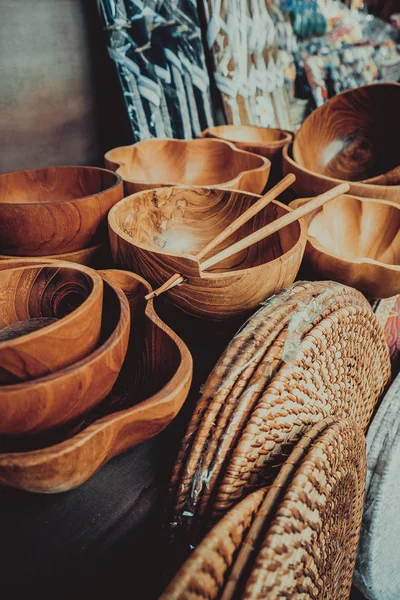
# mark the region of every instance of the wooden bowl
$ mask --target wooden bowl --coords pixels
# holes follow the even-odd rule
[[[187,313],[201,317],[218,320],[230,318],[250,311],[266,298],[293,282],[299,269],[306,242],[306,225],[303,219],[286,227],[279,232],[225,260],[209,270],[201,271],[196,254],[230,223],[260,197],[253,194],[219,189],[197,188],[161,188],[142,192],[127,197],[109,212],[109,229],[112,253],[115,264],[139,273],[157,287],[161,285],[175,273],[181,273],[188,281],[165,293],[169,299]],[[216,248],[215,253],[288,212],[289,208],[277,201],[273,202]]]
[[[232,125],[222,125],[208,128],[201,133],[202,137],[219,139],[233,143],[237,148],[263,156],[271,160],[273,160],[280,156],[283,146],[290,143],[294,136],[289,132],[281,129],[257,127],[259,126],[245,125],[238,126]]]
[[[308,236],[305,257],[322,279],[331,279],[359,289],[369,298],[385,298],[400,294],[400,206],[393,203],[347,195],[343,195],[333,200],[321,208],[305,217],[308,224]],[[295,200],[290,205],[293,209],[305,202]]]
[[[296,181],[291,185],[291,189],[295,192],[298,197],[303,197],[316,196],[344,182],[342,180],[318,174],[298,165],[293,159],[290,146],[285,146],[282,153],[283,165],[283,176],[292,173],[296,176]],[[348,182],[350,186],[349,193],[355,196],[387,200],[395,203],[400,204],[400,186],[390,185],[375,185],[359,182]]]
[[[55,260],[65,262],[72,262],[96,269],[107,268],[111,263],[111,253],[108,244],[101,244],[73,252],[39,257],[43,262]],[[11,260],[16,257],[0,254],[0,261]],[[35,259],[35,257],[22,257],[20,258]]]
[[[105,163],[108,168],[116,171],[123,177],[126,195],[143,190],[174,185],[188,185],[221,187],[259,193],[263,191],[268,180],[271,164],[268,159],[240,150],[230,143],[220,140],[204,139],[196,140],[152,139],[139,142],[133,145],[113,149],[105,154]]]
[[[298,165],[318,174],[347,181],[365,181],[387,172],[400,165],[400,119],[398,118],[400,102],[400,84],[387,84],[370,85],[349,90],[335,96],[316,110],[304,121],[295,138],[293,148],[293,156]]]
[[[129,305],[125,296],[121,290],[108,284],[104,284],[102,328],[99,347],[85,358],[53,374],[27,382],[0,386],[0,434],[23,434],[42,431],[67,422],[84,413],[104,399],[112,388],[121,369],[127,349],[130,327]]]
[[[116,384],[111,393],[102,405],[85,416],[83,420],[56,434],[51,438],[42,439],[4,440],[0,446],[0,483],[6,485],[36,492],[48,493],[69,490],[83,483],[113,456],[154,436],[166,427],[179,411],[188,394],[192,376],[192,360],[188,349],[179,337],[161,321],[154,311],[152,301],[145,302],[144,297],[151,289],[148,283],[137,275],[120,271],[109,271],[102,273],[107,281],[123,288],[129,299],[133,333],[130,338],[128,354]]]
[[[31,379],[55,372],[85,357],[93,351],[97,345],[100,337],[103,291],[103,283],[101,277],[93,270],[71,265],[67,266],[29,266],[0,270],[0,384],[12,383]]]
[[[3,254],[23,256],[45,256],[70,252],[83,249],[105,240],[107,214],[110,208],[123,197],[123,182],[118,175],[107,170],[94,167],[50,167],[46,168],[12,172],[0,175],[0,250]]]

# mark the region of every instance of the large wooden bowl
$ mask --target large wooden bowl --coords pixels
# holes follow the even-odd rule
[[[7,255],[32,256],[46,256],[80,250],[103,241],[106,237],[106,219],[109,209],[123,197],[123,182],[118,175],[110,171],[94,167],[53,167],[6,173],[0,176],[0,252]]]
[[[97,269],[107,268],[111,262],[111,255],[108,243],[104,243],[80,250],[64,253],[39,257],[43,262],[55,260],[65,262],[63,261],[71,262]],[[15,256],[0,254],[0,261],[10,260],[15,259]],[[35,257],[22,257],[20,258],[35,259]]]
[[[139,142],[133,145],[113,149],[105,154],[105,165],[121,175],[124,181],[126,195],[140,191],[164,186],[179,185],[216,186],[231,189],[236,189],[260,194],[264,189],[268,180],[271,164],[268,159],[240,150],[230,143],[220,140],[205,139],[195,140],[153,139]]]
[[[342,180],[315,173],[297,164],[293,159],[290,146],[285,146],[282,153],[283,165],[283,174],[293,173],[296,177],[296,181],[291,185],[291,189],[295,192],[298,197],[309,197],[318,195],[342,183]],[[376,185],[359,182],[348,182],[350,186],[350,194],[360,197],[388,200],[395,203],[400,204],[400,186],[392,185]]]
[[[93,270],[71,264],[67,266],[23,266],[0,271],[0,384],[12,383],[27,380],[57,371],[85,357],[93,351],[97,345],[100,337],[103,291],[103,283],[101,277]]]
[[[27,382],[0,386],[0,434],[23,434],[42,431],[69,421],[89,410],[105,398],[112,388],[121,369],[127,349],[130,327],[129,305],[125,296],[121,290],[108,284],[104,284],[102,329],[99,347],[85,358],[53,374]]]
[[[400,165],[400,121],[399,117],[400,95],[400,84],[387,84],[370,85],[349,90],[335,96],[316,110],[304,121],[295,138],[293,148],[293,156],[298,165],[319,174],[347,181],[364,181],[386,173]]]
[[[136,275],[120,271],[110,271],[103,274],[107,281],[123,288],[129,299],[131,309],[132,331],[127,356],[119,378],[111,393],[98,409],[91,411],[85,418],[51,437],[47,434],[46,439],[26,438],[22,441],[4,440],[0,444],[0,483],[6,485],[36,492],[48,493],[65,491],[82,484],[113,456],[154,436],[167,426],[179,411],[187,396],[192,378],[192,360],[188,349],[179,337],[161,321],[154,311],[152,301],[145,302],[144,297],[151,289],[148,283]]]
[[[109,216],[109,229],[112,253],[115,264],[139,273],[157,287],[161,285],[176,272],[188,279],[185,283],[167,292],[165,296],[186,312],[204,318],[219,320],[245,313],[253,309],[266,298],[293,282],[299,269],[306,242],[306,224],[302,219],[286,227],[277,233],[225,260],[209,270],[201,271],[196,254],[230,223],[258,199],[256,195],[228,190],[203,188],[161,188],[142,192],[127,197],[111,210]],[[214,251],[215,253],[288,212],[289,208],[275,200],[267,207],[233,234]]]
[[[331,279],[359,289],[369,298],[385,298],[400,294],[400,206],[393,203],[344,195],[333,200],[304,218],[308,221],[308,237],[305,258],[322,279]],[[290,205],[293,209],[305,202],[295,200]]]

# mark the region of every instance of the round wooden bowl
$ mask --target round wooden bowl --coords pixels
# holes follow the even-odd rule
[[[308,224],[308,237],[305,258],[322,279],[331,279],[359,289],[369,298],[388,298],[400,293],[400,206],[394,203],[343,195],[305,217]],[[295,200],[290,205],[293,209],[305,202]]]
[[[0,384],[12,383],[36,378],[59,370],[87,356],[97,345],[100,337],[103,284],[101,277],[93,270],[77,266],[36,265],[0,270]]]
[[[128,146],[112,149],[105,154],[105,163],[108,168],[116,171],[123,177],[126,195],[140,191],[164,186],[181,185],[211,186],[242,190],[254,193],[262,193],[267,183],[271,165],[268,159],[237,149],[235,145],[225,141],[209,139],[186,140],[166,139],[150,139]]]
[[[140,274],[158,288],[176,272],[186,277],[186,282],[172,289],[165,294],[171,301],[187,313],[201,317],[216,320],[226,319],[252,310],[268,297],[294,281],[300,266],[306,242],[306,224],[302,219],[286,227],[277,233],[219,263],[210,269],[201,271],[197,253],[230,223],[259,198],[253,194],[217,189],[175,187],[144,191],[127,197],[109,212],[109,230],[113,259],[116,264]],[[289,209],[278,201],[274,201],[216,248],[215,253],[287,213]]]
[[[318,174],[347,181],[365,181],[388,172],[400,165],[400,121],[398,114],[400,103],[400,84],[387,84],[370,85],[349,90],[335,96],[316,110],[304,121],[295,138],[293,146],[293,156],[298,165]]]
[[[84,413],[104,399],[112,388],[121,369],[125,356],[129,337],[130,323],[129,305],[125,295],[119,288],[104,283],[101,338],[98,348],[81,360],[53,374],[27,382],[0,386],[0,434],[23,434],[42,431],[67,422]]]
[[[276,128],[266,128],[249,125],[234,126],[236,125],[222,125],[208,128],[201,133],[202,137],[219,139],[233,143],[237,148],[263,156],[271,160],[271,161],[281,156],[282,148],[293,140],[293,136],[290,132]]]
[[[50,167],[6,173],[0,176],[0,250],[3,254],[22,256],[45,256],[71,252],[89,247],[104,240],[106,232],[106,219],[109,209],[123,197],[123,183],[119,175],[107,170],[94,167]]]
[[[292,173],[296,176],[296,181],[291,185],[291,189],[295,192],[298,197],[304,197],[315,196],[325,192],[335,186],[343,183],[343,180],[338,179],[319,174],[297,164],[293,159],[290,146],[285,146],[282,151],[283,169],[283,176]],[[356,196],[377,199],[387,200],[395,203],[400,204],[400,185],[376,185],[360,182],[348,182],[350,186],[349,193]]]
[[[96,269],[106,268],[111,262],[111,256],[108,244],[100,244],[87,248],[71,252],[40,257],[39,258],[44,262],[53,260],[71,262],[79,264]],[[0,254],[0,262],[3,261],[15,259],[12,255],[8,255]],[[35,259],[35,257],[22,257],[20,258]]]

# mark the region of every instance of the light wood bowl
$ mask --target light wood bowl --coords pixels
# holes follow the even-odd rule
[[[88,356],[56,373],[27,382],[0,386],[0,434],[24,434],[42,431],[65,423],[84,413],[101,402],[111,390],[121,369],[127,349],[130,327],[129,305],[125,296],[119,288],[104,284],[102,329],[99,346]]]
[[[52,255],[40,257],[41,261],[51,261],[53,260],[71,262],[79,264],[96,269],[101,269],[110,266],[111,260],[111,255],[109,247],[107,243],[105,243],[72,252]],[[10,260],[15,259],[15,256],[0,254],[0,261]],[[20,258],[35,259],[35,257],[27,257],[29,256]]]
[[[223,187],[229,189],[237,189],[254,193],[262,193],[267,183],[271,165],[268,159],[240,150],[230,143],[220,140],[205,139],[191,140],[161,139],[150,139],[132,145],[112,149],[104,155],[107,168],[118,171],[124,181],[126,195],[148,189],[174,185],[187,185]]]
[[[305,258],[322,279],[333,280],[358,289],[370,298],[385,298],[400,294],[400,206],[393,203],[344,195],[331,201],[321,208],[305,217],[308,224],[308,237]],[[291,208],[296,208],[305,202],[296,200],[290,203]]]
[[[0,484],[36,492],[51,493],[69,490],[85,482],[105,463],[114,456],[156,435],[167,426],[179,411],[187,396],[192,378],[192,360],[188,349],[179,337],[161,321],[154,311],[152,300],[146,304],[144,297],[152,288],[138,275],[119,271],[110,271],[102,274],[107,281],[123,288],[129,299],[131,310],[132,330],[127,357],[117,382],[109,396],[102,405],[85,416],[83,420],[44,440],[25,439],[20,442],[0,440]]]
[[[272,161],[281,156],[282,148],[293,140],[293,136],[290,132],[276,128],[266,128],[249,125],[242,125],[238,126],[232,125],[224,125],[211,127],[202,132],[202,137],[219,139],[233,143],[237,148],[266,157]]]
[[[291,185],[291,189],[295,192],[298,197],[309,197],[319,195],[337,185],[343,183],[343,180],[333,178],[315,173],[297,164],[293,159],[290,146],[285,146],[282,153],[283,163],[283,176],[292,173],[296,176],[296,181]],[[350,186],[349,194],[356,196],[390,201],[395,203],[400,204],[400,186],[390,185],[376,185],[359,182],[348,182]]]
[[[109,229],[112,253],[115,264],[139,273],[157,287],[161,285],[175,273],[183,275],[187,281],[165,293],[169,300],[186,312],[199,317],[218,320],[230,318],[250,311],[267,297],[277,292],[294,281],[300,266],[306,242],[306,222],[301,219],[251,247],[236,254],[208,270],[202,272],[196,254],[230,223],[260,197],[252,194],[219,189],[197,188],[160,188],[156,190],[141,192],[127,197],[109,212]],[[289,208],[277,201],[273,202],[215,249],[215,253],[288,212]]]
[[[104,241],[106,234],[107,213],[112,206],[123,197],[123,182],[118,175],[110,171],[94,167],[50,167],[46,168],[12,172],[0,175],[0,252],[7,255],[30,256],[45,256],[76,251]]]
[[[400,165],[400,121],[399,117],[400,95],[400,84],[388,84],[369,85],[346,91],[335,96],[310,114],[300,128],[293,143],[293,156],[298,165],[318,174],[347,181],[363,181],[367,184],[369,179],[382,175]]]

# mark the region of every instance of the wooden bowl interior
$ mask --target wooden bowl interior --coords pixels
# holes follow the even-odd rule
[[[387,172],[400,164],[400,120],[398,116],[400,101],[400,84],[379,84],[347,91],[334,97],[311,114],[304,122],[295,138],[293,151],[296,162],[303,167],[320,174],[348,181],[362,181]]]
[[[238,216],[260,197],[255,195],[218,189],[162,188],[156,190],[146,191],[130,196],[115,207],[112,213],[119,234],[126,240],[147,250],[172,256],[184,256],[194,260],[197,253]],[[221,262],[210,270],[214,273],[239,270],[262,265],[277,258],[292,248],[297,242],[300,236],[300,224],[295,222],[277,233]],[[225,248],[285,214],[289,209],[272,202],[262,211],[234,233],[214,250],[214,254]]]
[[[46,203],[70,201],[98,194],[118,184],[118,177],[113,173],[104,169],[88,167],[51,167],[6,173],[0,176],[0,203],[24,204],[29,203]]]
[[[117,172],[126,180],[151,184],[160,184],[175,183],[193,185],[212,185],[225,183],[234,179],[242,172],[262,167],[266,163],[258,156],[243,152],[223,141],[206,139],[188,141],[172,140],[151,140],[143,141],[131,146],[114,149],[105,155],[108,160],[121,165]]]
[[[269,128],[264,128],[255,126],[247,125],[236,126],[232,125],[225,125],[212,127],[206,130],[206,135],[217,138],[226,140],[235,143],[246,143],[254,145],[263,145],[274,144],[286,141],[284,140],[290,141],[291,137],[288,133],[279,129]]]

